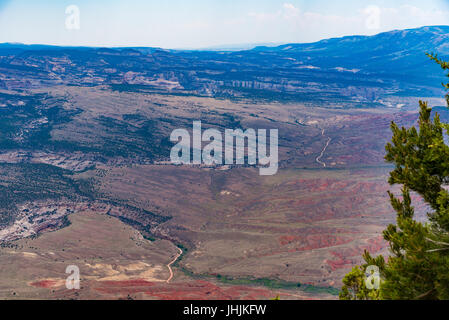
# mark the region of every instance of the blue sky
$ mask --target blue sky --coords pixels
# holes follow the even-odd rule
[[[13,42],[67,45],[110,46],[157,46],[167,48],[201,48],[220,45],[254,43],[312,42],[325,38],[356,34],[370,35],[389,30],[410,28],[428,25],[449,25],[449,0],[409,0],[405,1],[325,0],[169,0],[162,1],[144,0],[109,1],[103,0],[46,0],[0,0],[0,42]],[[79,29],[67,29],[66,20],[70,14],[66,14],[66,8],[70,5],[76,5],[79,10]]]

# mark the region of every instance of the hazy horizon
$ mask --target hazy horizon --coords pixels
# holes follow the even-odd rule
[[[424,25],[416,28],[394,29],[384,31],[371,35],[352,34],[336,37],[324,38],[308,42],[288,42],[270,43],[266,42],[256,43],[244,43],[224,44],[202,47],[190,47],[192,48],[185,47],[173,48],[153,46],[152,45],[144,46],[138,45],[135,46],[131,45],[127,46],[119,45],[105,46],[83,45],[61,45],[50,43],[34,43],[12,42],[0,42],[0,45],[6,44],[13,45],[38,46],[70,47],[91,48],[159,48],[165,50],[171,50],[214,51],[233,51],[248,50],[260,46],[275,47],[290,44],[317,43],[324,40],[335,39],[353,36],[373,36],[384,33],[403,30],[410,30],[434,27],[449,27],[449,23],[448,25]]]
[[[135,0],[125,2],[116,0],[108,1],[103,0],[93,1],[80,0],[76,1],[58,1],[0,0],[0,43],[45,44],[63,46],[126,47],[159,47],[169,49],[199,49],[220,47],[244,46],[261,44],[308,43],[325,39],[353,35],[372,35],[396,29],[407,29],[433,25],[449,25],[449,0],[416,0],[406,1],[402,0],[388,1],[379,0],[365,1],[346,0],[333,3],[326,1],[287,0],[239,1],[197,0],[186,2],[175,0],[166,2]],[[73,28],[74,19],[75,15],[78,21]],[[73,26],[67,25],[67,19]]]

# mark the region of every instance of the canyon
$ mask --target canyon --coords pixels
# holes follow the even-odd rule
[[[391,137],[390,122],[407,127],[416,125],[418,100],[427,100],[444,122],[449,120],[441,86],[442,74],[423,53],[430,50],[447,57],[448,27],[438,26],[388,32],[369,37],[356,36],[325,40],[311,44],[295,44],[238,51],[188,51],[153,48],[96,48],[9,44],[0,44],[0,298],[97,299],[273,299],[336,299],[344,275],[360,261],[364,250],[388,256],[388,245],[382,238],[383,229],[396,220],[386,190],[397,193],[400,187],[387,184],[391,164],[384,162],[385,144]],[[254,129],[278,130],[279,167],[275,175],[261,176],[257,164],[247,163],[218,164],[172,164],[169,152],[176,143],[169,138],[173,131],[183,127],[191,137],[193,121],[201,121],[203,130]],[[81,289],[76,291],[65,289],[66,265],[78,265],[81,273]],[[412,198],[418,220],[425,221],[427,208],[416,194]]]

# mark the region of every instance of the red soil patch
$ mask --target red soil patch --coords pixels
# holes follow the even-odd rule
[[[142,293],[154,298],[165,300],[184,300],[188,299],[197,300],[213,300],[224,299],[228,300],[237,299],[246,299],[251,300],[273,298],[273,293],[269,289],[257,288],[246,286],[240,286],[220,287],[210,282],[197,280],[198,281],[170,283],[170,284],[160,282],[156,283],[149,282],[142,280],[136,281],[132,281],[109,281],[97,282],[98,286],[94,288],[103,294],[122,295]]]
[[[31,285],[35,287],[46,288],[51,288],[57,286],[58,282],[59,281],[53,280],[42,280],[40,281],[39,281],[31,283]]]
[[[109,280],[111,281],[102,281],[104,284],[112,286],[122,287],[137,286],[137,287],[144,286],[152,286],[156,283],[141,279],[133,279],[131,280],[127,280],[115,281]]]
[[[369,251],[370,253],[374,253],[378,252],[386,247],[387,243],[382,236],[380,236],[368,240],[366,245],[363,245],[352,248],[344,248],[338,251],[332,251],[331,254],[337,259],[329,260],[324,261],[331,267],[332,271],[339,269],[344,268],[355,265],[359,262],[362,255],[365,250]]]

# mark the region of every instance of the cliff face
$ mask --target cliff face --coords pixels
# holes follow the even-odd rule
[[[399,192],[398,187],[387,185],[388,167],[384,167],[385,143],[391,139],[390,121],[405,127],[415,126],[417,100],[424,97],[433,106],[442,106],[441,74],[437,66],[425,57],[424,51],[448,54],[448,27],[434,27],[385,33],[372,37],[349,37],[310,44],[292,44],[271,48],[262,47],[240,52],[172,51],[150,48],[68,48],[44,46],[0,45],[0,244],[0,297],[13,298],[117,298],[131,294],[143,298],[269,298],[281,293],[281,298],[335,297],[344,274],[360,261],[363,251],[389,254],[380,232],[395,219],[386,191]],[[203,129],[279,129],[279,170],[275,176],[260,176],[258,168],[242,166],[175,166],[168,160],[173,143],[169,138],[174,129],[189,129],[199,119]],[[66,264],[70,261],[79,263],[85,279],[80,296],[70,296],[64,285]],[[413,202],[419,219],[424,220],[428,208],[414,195]],[[449,119],[447,107],[435,107],[445,122]],[[16,248],[10,241],[37,234],[41,236],[22,240]],[[174,244],[182,244],[190,252],[175,259],[181,249]],[[176,262],[177,268],[171,283],[170,265]]]
[[[412,95],[417,96],[439,96],[441,92],[438,68],[427,59],[424,52],[434,52],[444,56],[449,55],[449,27],[442,26],[389,32],[369,37],[356,36],[325,40],[310,44],[290,44],[277,47],[257,47],[252,50],[234,52],[186,51],[163,50],[154,48],[69,48],[44,46],[0,45],[0,85],[6,89],[39,87],[64,84],[113,85],[115,89],[129,91],[150,91],[192,94],[216,97],[263,99],[268,100],[319,103],[354,104],[365,103],[377,105],[379,100],[394,96]]]

